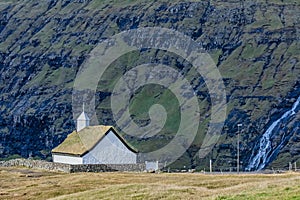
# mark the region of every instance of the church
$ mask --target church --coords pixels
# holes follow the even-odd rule
[[[69,134],[65,140],[62,143],[52,150],[52,154],[53,162],[57,163],[76,164],[136,164],[138,151],[133,147],[121,136],[117,132],[112,126],[89,126],[90,119],[85,112],[83,106],[83,111],[77,119],[76,130]]]

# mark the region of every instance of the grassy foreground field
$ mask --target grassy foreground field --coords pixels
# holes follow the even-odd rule
[[[165,173],[159,174],[133,173],[81,173],[71,174],[51,172],[21,168],[0,168],[0,199],[273,199],[300,199],[300,173],[294,173],[271,175],[250,175],[216,175],[192,174],[169,174]]]

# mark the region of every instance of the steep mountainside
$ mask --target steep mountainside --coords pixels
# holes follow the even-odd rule
[[[211,55],[218,67],[225,83],[228,103],[228,114],[221,138],[210,154],[203,160],[199,160],[196,153],[199,149],[201,138],[207,125],[205,122],[193,144],[175,166],[183,166],[203,168],[208,166],[207,161],[212,158],[215,166],[224,169],[236,166],[236,145],[237,124],[242,123],[243,127],[241,135],[240,152],[243,169],[247,166],[253,154],[257,153],[261,137],[271,125],[293,106],[300,94],[300,51],[299,47],[300,35],[300,3],[296,0],[216,1],[205,0],[196,2],[172,1],[125,1],[117,2],[105,0],[30,0],[20,1],[0,0],[0,156],[4,158],[16,154],[26,157],[31,156],[49,159],[49,150],[58,145],[75,127],[72,114],[72,89],[76,74],[92,49],[100,42],[122,31],[144,27],[163,27],[177,30],[194,39]],[[271,150],[277,149],[267,163],[273,163],[269,167],[286,167],[289,162],[300,161],[300,137],[299,122],[300,114],[298,106],[294,115],[281,121],[270,139],[272,141]],[[111,68],[119,69],[121,74],[130,66],[141,64],[146,61],[174,65],[183,71],[187,67],[178,58],[165,52],[150,50],[126,55],[118,59]],[[161,104],[169,104],[163,100],[172,98],[172,94],[154,87],[141,89],[147,95],[136,96],[133,100],[132,112],[140,119],[139,124],[147,123],[148,115],[135,108],[146,107],[156,102],[155,98],[158,94],[162,96]],[[147,151],[165,144],[170,139],[170,135],[178,126],[171,120],[160,135],[151,139],[151,143],[128,137],[132,143]],[[108,102],[111,88],[109,84],[104,88],[99,88],[96,96],[98,101],[97,108],[99,121],[104,124],[113,124]],[[205,84],[200,82],[195,84],[203,102],[202,114],[209,113],[209,96],[204,94]],[[172,116],[177,116],[176,112],[170,108]],[[275,148],[280,144],[280,148]]]

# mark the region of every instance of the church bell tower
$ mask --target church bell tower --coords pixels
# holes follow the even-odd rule
[[[76,127],[77,132],[78,132],[86,127],[90,126],[89,125],[89,122],[90,120],[86,113],[85,114],[84,107],[84,103],[83,106],[83,110],[79,117],[77,119],[77,129]]]

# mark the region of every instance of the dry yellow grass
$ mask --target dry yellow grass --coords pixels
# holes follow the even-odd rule
[[[294,173],[271,175],[219,175],[189,174],[169,174],[165,173],[159,174],[133,173],[81,173],[71,174],[50,172],[21,168],[0,168],[0,199],[273,199],[300,199],[300,173]]]

